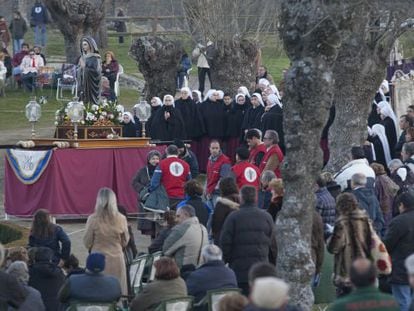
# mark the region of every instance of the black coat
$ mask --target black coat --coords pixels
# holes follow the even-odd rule
[[[145,126],[146,132],[146,136],[152,138],[151,127],[153,119],[157,112],[163,106],[152,106],[151,109],[151,115],[147,122],[146,122]],[[138,118],[136,117],[134,117],[136,124],[140,123]]]
[[[190,167],[191,176],[193,179],[197,177],[199,174],[199,166],[198,161],[196,156],[192,151],[187,148],[186,148],[184,156],[180,156],[180,160],[181,159],[188,163]]]
[[[35,263],[29,267],[29,281],[28,285],[36,289],[41,293],[42,299],[47,311],[52,311],[59,310],[60,304],[58,298],[58,293],[65,280],[65,276],[60,268],[53,264],[48,262],[39,262]]]
[[[225,133],[225,104],[221,101],[212,102],[209,98],[207,100],[201,103],[199,107],[205,125],[206,135],[211,138],[223,138]]]
[[[381,123],[385,128],[385,134],[386,134],[389,146],[391,158],[394,154],[394,149],[397,143],[397,137],[395,125],[394,121],[389,117],[386,117],[385,119],[381,121]]]
[[[153,240],[152,241],[151,245],[148,247],[148,251],[150,254],[161,251],[165,240],[169,235],[171,233],[172,227],[167,227],[159,232],[158,236]]]
[[[154,117],[151,121],[151,127],[150,131],[152,139],[156,140],[167,141],[171,141],[175,139],[179,139],[184,140],[187,138],[184,122],[181,113],[176,109],[172,106],[165,106],[165,105],[158,109]],[[170,112],[170,117],[167,121],[164,116],[165,112]]]
[[[414,218],[414,210],[410,210],[402,213],[394,218],[390,223],[384,239],[383,240],[392,260],[392,266],[391,283],[402,285],[408,285],[408,281],[407,272],[404,263],[405,259],[410,255],[414,253],[414,232],[413,228]]]
[[[229,267],[233,269],[237,277],[238,283],[244,283],[248,282],[248,272],[252,265],[258,262],[268,262],[269,258],[269,251],[272,245],[272,239],[274,239],[274,224],[271,216],[266,211],[258,209],[255,205],[241,205],[240,210],[230,213],[226,219],[223,226],[220,238],[220,243],[223,253],[223,258],[225,262],[229,263]]]
[[[194,297],[195,302],[199,302],[206,294],[207,290],[212,290],[228,288],[237,288],[238,286],[236,278],[234,271],[229,268],[225,266],[224,262],[220,260],[215,261],[211,261],[204,264],[194,271],[187,277],[186,282],[188,294]]]
[[[254,128],[260,129],[262,127],[261,124],[261,118],[264,112],[264,107],[260,105],[258,107],[254,108],[253,106],[248,109],[245,114],[244,117],[242,125],[242,131]]]
[[[250,105],[245,104],[241,105],[234,103],[231,107],[226,110],[226,125],[225,134],[226,138],[228,138],[241,137],[242,131],[242,127],[244,116]]]
[[[122,123],[123,125],[123,129],[122,136],[125,137],[137,137],[137,129],[136,124],[132,123],[134,122],[130,122],[128,123]]]
[[[382,164],[385,167],[387,167],[384,150],[382,143],[378,136],[369,136],[368,139],[368,141],[372,143],[374,147],[375,155],[375,162]]]
[[[202,200],[200,196],[193,196],[195,197],[191,197],[184,201],[179,203],[178,207],[179,207],[185,204],[186,205],[191,205],[195,210],[196,216],[198,219],[200,224],[207,226],[207,224],[209,216],[208,209],[206,205]]]
[[[185,125],[186,132],[189,139],[194,139],[203,136],[205,132],[205,128],[203,119],[197,105],[189,96],[186,100],[181,99],[181,98],[175,101],[175,105],[176,109],[180,111],[184,121]]]
[[[279,145],[283,152],[285,152],[284,136],[283,125],[283,112],[282,108],[278,105],[276,104],[268,111],[263,113],[261,120],[261,125],[260,129],[262,130],[263,135],[265,134],[266,130],[274,130],[278,133],[279,137]]]

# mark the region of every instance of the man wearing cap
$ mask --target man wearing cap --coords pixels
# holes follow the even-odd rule
[[[199,174],[199,166],[197,158],[195,154],[186,146],[182,140],[176,139],[175,139],[173,143],[178,149],[179,154],[179,158],[184,161],[187,162],[190,167],[190,170],[192,178],[196,178]]]
[[[112,303],[118,301],[121,296],[121,287],[117,278],[102,273],[105,267],[105,256],[101,253],[96,252],[90,254],[87,259],[86,266],[86,270],[85,274],[71,275],[65,282],[59,292],[59,299],[62,303],[81,302],[93,302]]]

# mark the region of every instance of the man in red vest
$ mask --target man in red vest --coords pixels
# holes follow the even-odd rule
[[[260,130],[256,129],[252,129],[248,130],[245,136],[246,141],[249,147],[250,154],[249,157],[248,161],[258,167],[262,164],[262,160],[266,152],[266,147],[262,141],[261,142],[261,138],[262,134]]]
[[[273,171],[279,179],[280,177],[281,179],[280,165],[282,162],[284,157],[282,152],[278,144],[279,142],[279,138],[278,133],[274,130],[266,130],[264,137],[264,145],[267,147],[266,152],[259,167],[260,172],[267,170]]]
[[[231,169],[232,173],[240,190],[244,185],[249,185],[254,187],[259,191],[260,181],[260,173],[259,169],[248,161],[249,157],[249,150],[244,147],[239,147],[236,151],[236,163]]]
[[[169,199],[169,208],[174,209],[177,204],[185,198],[184,190],[184,185],[187,180],[191,179],[190,167],[186,162],[178,158],[178,148],[174,145],[169,145],[166,150],[166,158],[160,161],[154,172],[151,182],[149,190],[151,193],[161,185],[164,187]]]
[[[231,169],[231,161],[227,156],[223,154],[220,147],[220,143],[216,140],[212,140],[210,143],[210,156],[208,160],[207,167],[206,192],[205,190],[207,199],[209,200],[213,209],[216,202],[215,201],[219,195],[219,182],[223,177],[228,177]]]

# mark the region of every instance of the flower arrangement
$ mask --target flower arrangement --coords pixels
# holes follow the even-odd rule
[[[122,120],[122,115],[124,111],[124,107],[116,102],[108,101],[104,98],[100,100],[98,104],[89,104],[85,106],[84,115],[84,120],[80,121],[81,125],[100,126],[104,126],[119,125]],[[68,103],[60,109],[56,111],[55,116],[55,125],[71,125],[71,121],[67,114],[68,110],[68,105],[71,103]]]

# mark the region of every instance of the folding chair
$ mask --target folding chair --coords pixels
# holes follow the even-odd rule
[[[154,310],[157,311],[187,311],[192,310],[193,302],[193,297],[189,296],[184,296],[186,297],[182,297],[173,299],[166,300],[160,303],[156,309]]]
[[[114,84],[114,92],[116,97],[118,98],[120,94],[120,89],[119,82],[120,74],[121,76],[124,72],[123,66],[119,64],[119,69],[117,75],[116,80]]]
[[[155,270],[154,263],[162,257],[162,252],[160,251],[152,254],[152,260],[151,269],[149,275],[148,282],[150,282],[154,280],[155,278],[156,268]]]
[[[218,304],[219,302],[225,295],[233,293],[239,293],[242,291],[238,288],[225,288],[223,289],[211,290],[207,291],[206,295],[201,301],[194,305],[196,311],[197,310],[201,310],[205,309],[205,305],[207,304],[208,308],[209,311],[214,311],[218,310]]]
[[[130,266],[129,271],[130,287],[131,285],[132,292],[137,293],[140,289],[142,285],[142,280],[144,273],[144,271],[145,267],[150,255],[142,255],[133,260],[133,261]]]
[[[53,85],[55,72],[55,68],[53,67],[48,67],[44,66],[46,67],[39,67],[37,76],[36,81],[36,87],[40,88],[41,90],[46,85],[50,87],[52,91]]]
[[[69,101],[73,99],[73,97],[77,95],[78,86],[78,82],[76,76],[77,75],[76,70],[76,65],[72,64],[62,64],[61,75],[62,76],[58,78],[57,83],[56,98],[58,101],[60,100],[64,101],[67,100]],[[70,90],[71,92],[71,97],[64,97],[63,91],[65,90]]]
[[[116,303],[109,303],[89,302],[78,302],[76,303],[72,303],[67,310],[68,311],[115,311],[117,310]]]

